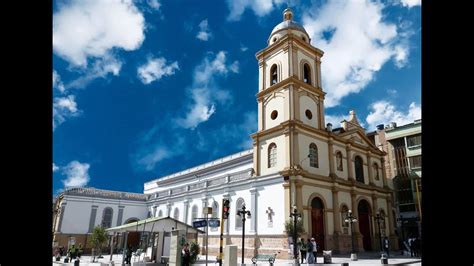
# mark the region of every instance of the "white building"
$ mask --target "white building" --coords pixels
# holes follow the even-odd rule
[[[220,217],[222,199],[229,199],[231,204],[231,214],[225,225],[225,243],[241,246],[242,222],[235,212],[245,204],[252,214],[245,224],[246,234],[245,255],[250,257],[257,253],[279,253],[278,258],[288,258],[288,239],[284,225],[294,205],[302,215],[305,231],[304,238],[315,237],[321,249],[330,249],[336,252],[349,252],[351,248],[351,232],[344,221],[348,210],[352,210],[358,222],[354,224],[355,250],[379,250],[378,230],[373,216],[379,211],[385,218],[381,225],[393,244],[397,243],[393,225],[393,211],[392,184],[387,180],[383,166],[385,153],[381,151],[367,138],[364,130],[358,122],[355,112],[351,111],[348,120],[342,121],[342,127],[333,129],[331,124],[324,125],[324,95],[321,79],[321,59],[324,52],[311,45],[309,36],[303,27],[293,21],[293,12],[286,8],[283,21],[275,27],[269,37],[267,47],[257,53],[259,75],[258,94],[258,131],[251,135],[253,139],[253,149],[234,154],[184,171],[150,181],[144,184],[144,193],[147,198],[136,203],[137,213],[129,215],[141,219],[146,217],[148,210],[152,216],[171,216],[190,225],[195,217],[203,217],[202,210],[204,206],[213,207],[215,217]],[[219,231],[210,229],[209,254],[217,254],[219,246]],[[87,224],[89,217],[80,220]],[[91,206],[85,208],[91,210]]]

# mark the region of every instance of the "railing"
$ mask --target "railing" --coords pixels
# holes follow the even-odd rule
[[[146,201],[148,195],[136,193],[121,192],[104,190],[103,190],[92,188],[85,188],[79,187],[77,188],[73,188],[67,189],[63,194],[67,195],[90,196],[106,198],[119,199],[133,200]]]

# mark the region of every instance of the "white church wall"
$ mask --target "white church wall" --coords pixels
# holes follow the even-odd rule
[[[338,176],[338,177],[348,180],[347,158],[347,156],[346,149],[344,145],[337,143],[339,142],[334,142],[333,148],[334,154],[333,156],[335,165],[335,172]],[[342,153],[342,171],[338,170],[337,169],[337,160],[336,155],[338,150],[339,151]]]
[[[266,103],[264,110],[265,121],[264,123],[265,129],[268,129],[278,125],[284,121],[285,121],[285,101],[284,94],[287,90],[286,88],[285,90],[275,93],[275,97],[271,96],[273,97]],[[274,111],[278,112],[277,113],[277,117],[273,120],[271,116]]]
[[[281,170],[285,167],[286,163],[286,145],[284,136],[279,135],[279,136],[272,137],[268,139],[261,141],[260,150],[260,160],[261,164],[260,173],[261,175],[265,175],[273,173]],[[268,147],[271,143],[275,143],[277,147],[277,159],[276,166],[268,168]]]
[[[300,105],[299,103],[300,108],[299,112],[300,120],[305,124],[309,125],[313,127],[318,128],[318,122],[317,124],[319,114],[317,105],[315,101],[311,98],[305,95],[303,95],[299,97],[300,101]],[[308,110],[312,113],[312,117],[310,120],[306,115],[306,110]]]
[[[260,188],[258,192],[258,205],[257,222],[258,234],[261,235],[282,234],[284,230],[284,223],[286,219],[284,212],[284,189],[281,183],[279,184],[268,185]],[[273,213],[271,222],[269,222],[267,211],[269,206]]]
[[[311,173],[325,176],[329,176],[329,166],[328,151],[328,147],[327,142],[322,141],[318,139],[308,136],[304,134],[298,134],[299,156],[301,162],[304,158],[308,158],[301,163],[301,165],[304,169]],[[308,157],[309,151],[309,147],[311,143],[316,144],[318,151],[318,168],[314,167],[310,167],[310,160]]]

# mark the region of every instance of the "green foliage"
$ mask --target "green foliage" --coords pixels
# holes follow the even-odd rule
[[[89,239],[89,242],[95,249],[100,251],[102,246],[107,242],[108,238],[108,236],[104,228],[100,226],[96,226],[93,231],[92,234]]]
[[[285,230],[288,237],[293,237],[294,228],[294,224],[293,220],[287,220],[284,225],[285,226]],[[305,232],[302,219],[296,222],[296,229],[297,237],[299,237]]]
[[[194,241],[192,241],[190,247],[190,264],[194,264],[196,262],[198,254],[200,253],[200,247],[198,242]]]

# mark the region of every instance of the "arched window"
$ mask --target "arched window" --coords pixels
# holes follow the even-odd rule
[[[363,183],[364,183],[364,178],[363,165],[363,161],[361,157],[360,156],[356,156],[354,162],[355,163],[355,167],[356,181]]]
[[[348,234],[348,232],[349,222],[345,222],[346,216],[347,218],[348,211],[348,207],[345,205],[344,204],[341,208],[341,220],[343,231],[344,234]]]
[[[304,69],[304,73],[303,77],[304,77],[303,79],[305,83],[310,84],[311,84],[311,72],[310,68],[308,64],[304,64],[303,71]]]
[[[271,143],[268,148],[268,168],[270,168],[276,166],[277,160],[277,147],[275,143]]]
[[[337,170],[339,171],[343,171],[342,155],[342,154],[339,150],[336,154],[336,160]]]
[[[109,207],[108,207],[103,210],[102,222],[101,223],[102,227],[106,228],[110,228],[112,225],[113,209]]]
[[[373,168],[375,180],[379,180],[380,179],[379,174],[378,165],[379,164],[375,163],[373,164]]]
[[[198,207],[195,205],[193,205],[191,215],[191,224],[194,220],[195,222],[195,218],[198,218]]]
[[[212,205],[212,218],[218,218],[219,212],[219,206],[217,202],[218,201],[214,201]],[[212,226],[211,231],[217,231],[218,229],[218,227],[213,227]]]
[[[162,217],[163,215],[162,210],[159,210],[158,215],[158,217]]]
[[[310,166],[318,168],[318,150],[316,144],[312,143],[311,143],[309,147],[310,162]]]
[[[177,220],[179,220],[179,210],[180,209],[176,208],[174,210],[173,218]]]
[[[270,70],[271,76],[271,80],[270,85],[273,85],[277,83],[278,82],[277,65],[276,64],[272,65],[272,66]]]
[[[238,230],[242,230],[242,219],[238,214],[237,216],[237,211],[242,209],[242,207],[245,203],[244,199],[240,198],[238,198],[236,202],[235,219],[235,229]]]

